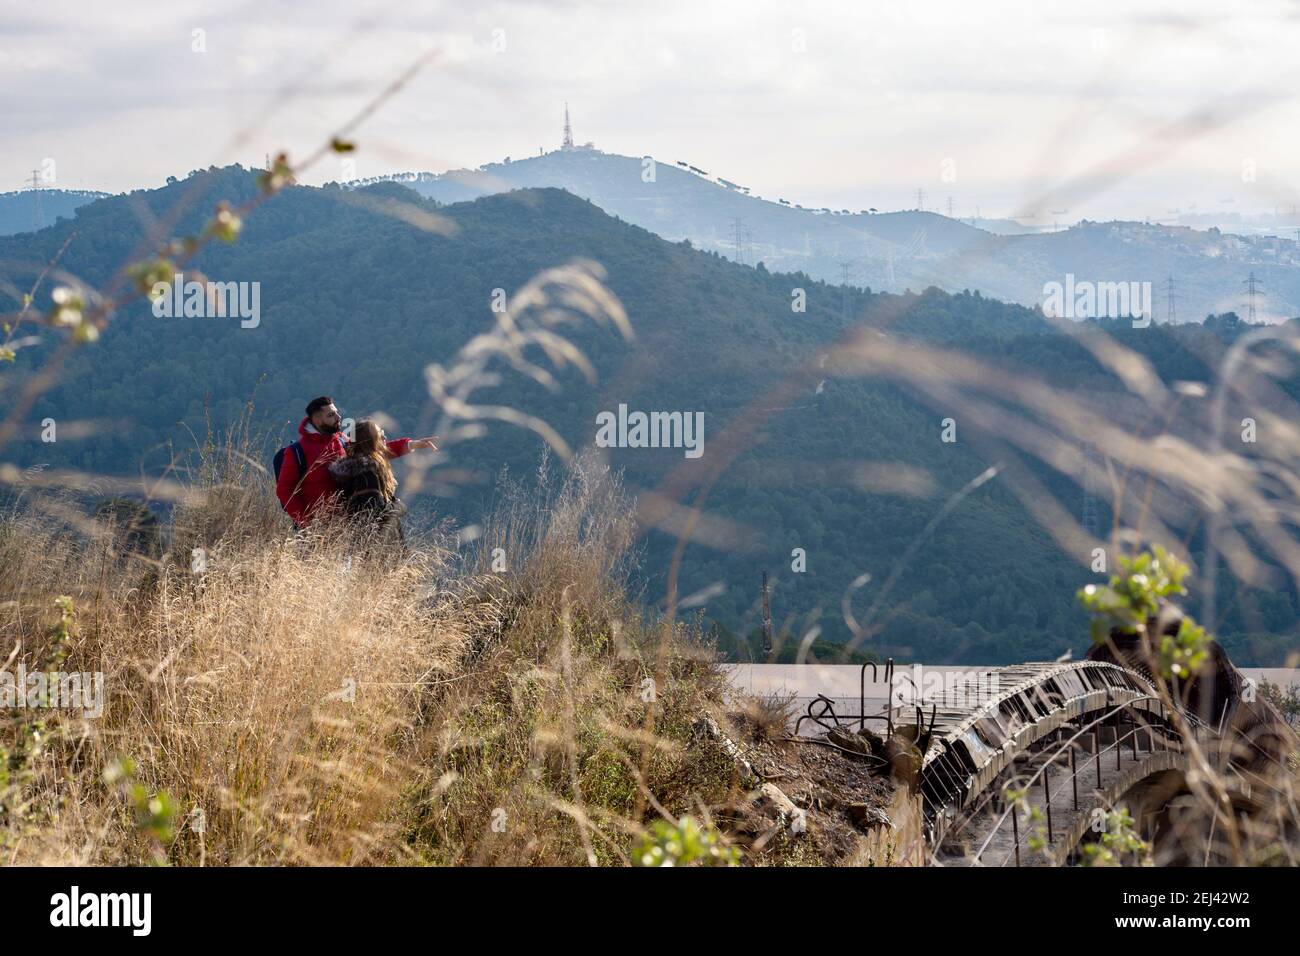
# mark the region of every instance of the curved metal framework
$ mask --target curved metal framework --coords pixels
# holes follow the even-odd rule
[[[1121,707],[1131,712],[1135,730],[1138,722],[1168,726],[1165,711],[1151,684],[1139,674],[1110,663],[1083,661],[1057,664],[1029,664],[997,669],[1000,680],[1012,685],[973,710],[943,710],[923,759],[920,786],[932,845],[942,840],[949,827],[1021,753],[1043,738],[1088,715]]]
[[[1075,821],[1061,830],[1064,842],[1054,840],[1051,812],[1053,799],[1067,787],[1073,789],[1070,811],[1079,811],[1077,753],[1091,754],[1084,763],[1095,761],[1096,787],[1103,785],[1103,753],[1114,752],[1114,774],[1104,796],[1114,800],[1116,787],[1130,787],[1142,777],[1182,765],[1182,740],[1148,676],[1141,670],[1103,659],[1063,663],[1018,665],[993,671],[1007,689],[968,709],[939,709],[937,722],[933,712],[919,780],[929,844],[934,847],[989,805],[997,806],[1001,793],[992,786],[1020,759],[1035,749],[1042,755],[1037,769],[1017,786],[1041,787],[1047,814],[1047,834],[1058,862],[1072,852],[1082,832]],[[1269,704],[1241,696],[1242,679],[1224,656],[1223,668],[1231,672],[1212,682],[1189,705],[1178,707],[1184,723],[1231,768],[1249,791],[1248,777],[1262,764],[1279,762],[1296,744],[1295,735]],[[977,861],[1008,816],[1015,831],[1017,824],[1013,807],[1004,807],[975,856]],[[1209,722],[1201,718],[1212,692],[1218,719]],[[1052,768],[1068,760],[1069,772],[1059,775],[1055,792],[1051,783]],[[1131,747],[1132,765],[1121,773],[1121,750]],[[1019,863],[1019,833],[1015,837],[1015,860]],[[1103,749],[1103,734],[1110,739]]]

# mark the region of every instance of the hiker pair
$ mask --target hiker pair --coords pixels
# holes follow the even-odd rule
[[[389,462],[415,449],[436,449],[435,438],[388,440],[377,421],[357,421],[352,442],[345,441],[339,411],[329,396],[319,396],[306,405],[306,417],[299,423],[299,440],[277,451],[273,463],[278,499],[298,530],[326,517],[344,515],[360,524],[363,530],[401,537],[400,517],[405,509],[396,494],[396,482]]]

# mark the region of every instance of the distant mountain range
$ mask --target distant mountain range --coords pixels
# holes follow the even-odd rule
[[[770,271],[801,272],[823,281],[891,292],[918,291],[932,286],[954,292],[969,290],[1031,307],[1044,305],[1048,283],[1150,282],[1153,319],[1183,322],[1229,311],[1250,316],[1249,276],[1256,276],[1254,304],[1257,320],[1277,321],[1300,315],[1300,248],[1295,239],[1243,227],[1238,235],[1218,229],[1119,221],[1100,223],[1085,221],[1056,232],[1007,219],[953,219],[931,211],[805,208],[784,197],[758,197],[743,185],[712,174],[690,162],[618,155],[584,147],[442,173],[410,173],[387,177],[445,205],[520,188],[556,187],[591,201],[607,212],[671,241],[688,240],[697,247],[752,266],[761,261]],[[72,215],[81,205],[106,194],[92,191],[47,189],[0,194],[0,235],[23,233]]]
[[[940,411],[914,392],[885,379],[838,374],[819,362],[850,327],[864,323],[904,343],[934,343],[1021,375],[1069,384],[1120,421],[1146,412],[1079,342],[1052,329],[1038,312],[972,293],[873,294],[738,264],[618,220],[565,190],[531,189],[438,207],[396,183],[358,189],[295,187],[256,210],[236,244],[208,246],[185,271],[221,281],[260,282],[261,321],[250,329],[231,319],[157,318],[143,301],[121,308],[99,341],[72,352],[57,382],[25,416],[31,427],[3,452],[8,463],[133,476],[163,473],[179,449],[236,420],[255,396],[257,431],[287,442],[309,397],[330,392],[349,416],[386,411],[399,434],[431,430],[424,373],[489,326],[494,289],[515,290],[541,270],[582,257],[601,263],[636,332],[634,342],[586,325],[567,330],[599,374],[594,387],[571,369],[554,393],[513,372],[478,398],[528,411],[553,425],[574,448],[594,443],[598,413],[627,409],[699,412],[705,421],[702,466],[710,468],[724,435],[752,408],[763,412],[752,433],[707,491],[706,516],[732,531],[730,545],[692,543],[681,557],[679,591],[715,623],[718,640],[738,660],[753,654],[759,575],[772,574],[774,616],[788,655],[814,627],[831,643],[848,637],[840,599],[862,573],[873,582],[857,594],[861,612],[898,567],[900,576],[878,610],[885,627],[868,650],[935,663],[993,663],[1049,658],[1087,645],[1086,621],[1073,592],[1095,577],[1078,554],[1066,554],[1000,478],[982,485],[947,513],[944,502],[991,465],[975,443],[939,441]],[[98,287],[140,250],[147,224],[180,207],[177,235],[197,233],[218,199],[238,204],[256,193],[254,173],[234,167],[83,206],[71,222],[0,240],[0,311],[9,311],[74,230],[60,268]],[[450,494],[408,496],[414,520],[451,517],[467,525],[481,520],[501,468],[525,483],[535,476],[542,443],[518,426],[493,425],[486,437],[454,447],[453,467],[479,479]],[[1295,640],[1300,598],[1289,585],[1266,591],[1233,587],[1223,576],[1219,635],[1242,664],[1280,664]],[[1211,323],[1137,330],[1112,323],[1111,334],[1149,361],[1163,381],[1208,382],[1227,342],[1251,327],[1225,315]],[[633,491],[661,488],[697,465],[680,450],[627,447],[608,451]],[[651,605],[664,595],[675,538],[649,531],[634,586]],[[2,367],[0,395],[16,395],[51,355],[59,334],[36,329],[41,339]],[[1041,468],[1036,476],[1066,511],[1080,517],[1085,497],[1073,478]],[[938,236],[958,244],[970,227],[933,216]],[[432,214],[456,224],[451,236],[418,228]],[[35,425],[48,417],[59,423],[58,442],[44,443]],[[902,215],[873,220],[882,244]],[[791,310],[793,287],[806,292],[806,313]],[[1109,527],[1109,508],[1095,500],[1097,527]],[[692,478],[672,500],[689,501],[699,488]],[[79,436],[72,426],[89,418],[100,427]],[[806,569],[793,567],[794,548],[806,555]],[[1300,376],[1280,384],[1300,396]],[[48,284],[35,305],[49,308]]]
[[[673,241],[683,240],[751,266],[761,261],[772,271],[807,273],[814,278],[892,292],[917,291],[932,286],[955,292],[969,290],[1030,306],[1043,305],[1047,282],[1064,283],[1068,274],[1080,282],[1149,282],[1155,322],[1169,319],[1169,281],[1172,277],[1175,321],[1195,321],[1229,310],[1248,315],[1247,278],[1253,273],[1257,279],[1256,314],[1260,320],[1279,320],[1300,315],[1300,247],[1293,239],[1265,236],[1234,236],[1211,230],[1134,222],[1082,223],[1057,232],[1034,231],[1011,220],[979,220],[979,226],[931,212],[800,208],[784,197],[759,198],[742,185],[708,173],[686,160],[665,161],[605,153],[593,148],[574,148],[467,170],[390,177],[443,204],[521,188],[557,187],[589,200],[609,213]]]
[[[61,218],[71,218],[79,207],[108,194],[89,190],[64,190],[51,188],[0,193],[0,235],[12,235],[36,230],[53,224]]]

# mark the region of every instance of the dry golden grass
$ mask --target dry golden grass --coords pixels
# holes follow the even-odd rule
[[[15,511],[0,526],[0,622],[30,670],[51,654],[59,594],[72,597],[76,610],[61,670],[104,672],[108,708],[99,720],[64,711],[22,711],[0,726],[13,771],[0,789],[0,843],[6,863],[209,864],[545,863],[624,862],[644,823],[663,811],[707,813],[737,796],[732,765],[710,745],[689,746],[692,722],[704,711],[720,715],[724,680],[683,625],[665,636],[624,597],[621,575],[635,527],[617,483],[592,460],[577,463],[560,487],[529,496],[510,492],[473,553],[437,538],[422,542],[399,560],[367,560],[351,535],[330,532],[295,540],[245,455],[224,451],[200,475],[192,498],[173,512],[170,549],[158,560],[125,549],[120,528],[94,523],[61,524],[48,508]],[[110,776],[122,757],[134,762],[140,796]],[[652,672],[661,639],[672,645],[666,674]],[[505,549],[508,571],[490,571],[493,548]],[[163,792],[171,799],[159,815],[147,800]]]

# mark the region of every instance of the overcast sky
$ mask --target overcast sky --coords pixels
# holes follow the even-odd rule
[[[357,133],[356,176],[470,166],[558,147],[566,99],[577,139],[611,152],[688,161],[767,195],[815,206],[911,208],[922,188],[926,207],[965,216],[1038,213],[1042,218],[1164,218],[1175,209],[1211,212],[1291,209],[1300,191],[1295,93],[1300,87],[1300,6],[1279,0],[1024,2],[940,0],[776,3],[657,0],[650,2],[308,2],[54,2],[8,5],[0,29],[0,82],[6,92],[0,191],[16,189],[43,164],[63,187],[119,190],[160,185],[167,176],[231,162],[260,165],[266,153],[283,149],[300,158],[426,50],[439,56]],[[305,179],[318,183],[350,174],[333,155]]]

